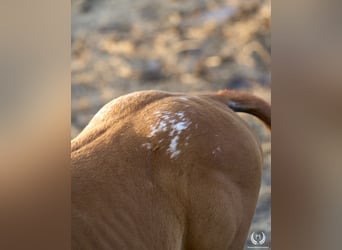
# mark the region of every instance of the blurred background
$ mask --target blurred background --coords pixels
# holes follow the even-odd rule
[[[71,13],[71,123],[71,138],[73,138],[85,127],[92,117],[105,103],[121,95],[139,90],[152,89],[181,92],[213,91],[226,88],[249,91],[271,103],[271,24],[271,0],[163,0],[72,0]],[[271,235],[271,177],[270,134],[258,120],[248,115],[243,116],[256,133],[260,140],[264,154],[264,174],[256,213],[250,232],[264,232],[267,236],[265,245],[270,247]],[[245,246],[253,246],[249,238]]]

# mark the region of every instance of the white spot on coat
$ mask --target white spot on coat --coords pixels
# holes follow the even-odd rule
[[[170,154],[170,157],[173,158],[181,153],[178,146],[178,142],[180,138],[181,133],[189,127],[191,123],[190,119],[185,116],[185,112],[183,111],[172,113],[169,111],[156,111],[154,114],[158,115],[158,119],[157,124],[151,125],[151,131],[148,137],[152,137],[162,132],[167,132],[170,137],[170,144],[167,150]],[[189,135],[186,139],[188,140]],[[159,139],[159,143],[161,142]]]
[[[171,158],[173,158],[178,155],[181,151],[179,150],[177,150],[177,144],[179,139],[179,135],[176,136],[172,139],[169,147],[168,150],[171,154]]]
[[[152,148],[152,144],[150,143],[143,143],[142,146],[143,147],[149,150]]]
[[[212,154],[216,155],[217,154],[220,152],[222,152],[221,148],[220,147],[216,147],[216,148],[212,150]]]

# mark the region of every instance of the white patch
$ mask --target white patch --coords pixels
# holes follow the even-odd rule
[[[180,112],[176,113],[176,115],[180,118],[184,118],[184,112]]]
[[[150,143],[143,143],[142,146],[143,147],[149,150],[152,148],[152,144]]]
[[[222,151],[220,147],[216,147],[213,151],[212,149],[212,154],[216,155],[217,153],[222,152]]]
[[[165,131],[163,132],[167,131],[167,122],[163,120],[157,125],[153,126],[151,126],[151,130],[152,130],[150,134],[149,133],[149,137],[151,137],[158,133],[158,132]]]
[[[188,123],[186,122],[178,122],[177,124],[173,125],[172,124],[172,129],[176,130],[177,131],[181,131],[185,130],[188,126]]]
[[[170,136],[170,144],[167,150],[170,154],[170,157],[173,158],[182,152],[178,149],[178,143],[181,133],[189,127],[192,122],[185,115],[183,111],[172,113],[169,111],[158,111],[154,113],[159,118],[156,124],[151,126],[151,131],[148,137],[152,137],[161,132],[165,132],[169,131],[168,135]],[[159,139],[159,143],[163,142]],[[188,139],[189,135],[187,138]]]
[[[179,97],[180,100],[188,101],[188,98],[184,97]]]
[[[182,152],[179,150],[177,150],[177,144],[179,139],[179,135],[176,136],[172,139],[169,147],[168,150],[171,154],[171,158],[173,158]]]

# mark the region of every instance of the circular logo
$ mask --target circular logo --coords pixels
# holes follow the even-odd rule
[[[251,241],[254,245],[259,246],[264,244],[266,240],[266,236],[264,232],[253,232],[250,237]]]

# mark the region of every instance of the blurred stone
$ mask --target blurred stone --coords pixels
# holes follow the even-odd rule
[[[237,11],[236,7],[230,6],[225,6],[227,7],[220,8],[213,10],[207,12],[202,15],[201,20],[203,22],[221,22],[226,21],[230,18],[235,15]]]
[[[208,57],[205,61],[206,66],[209,67],[217,67],[221,65],[222,61],[220,57],[218,56],[211,56],[213,57]]]
[[[132,27],[132,26],[129,22],[117,21],[113,21],[115,22],[110,22],[100,27],[99,30],[100,32],[107,33],[115,32],[120,33],[128,33],[131,31]]]
[[[192,56],[196,56],[201,54],[201,50],[196,48],[192,49],[187,49],[181,50],[178,52],[179,56],[188,56],[188,55]]]
[[[158,81],[164,78],[165,77],[162,72],[161,64],[159,61],[153,60],[149,60],[148,62],[147,60],[143,66],[143,69],[140,76],[140,79],[146,81]]]
[[[170,24],[174,25],[178,25],[180,24],[182,20],[180,14],[178,13],[172,13],[168,18],[168,22],[169,20]]]
[[[247,89],[251,87],[249,83],[246,80],[246,79],[240,76],[236,76],[230,80],[227,85],[227,88],[230,89],[236,89],[234,90],[243,89]]]
[[[72,3],[74,3],[78,4],[80,13],[86,13],[90,12],[98,1],[101,1],[99,0],[82,0],[80,1],[72,1]]]
[[[131,41],[127,40],[118,40],[118,41],[111,39],[105,39],[107,40],[102,40],[99,44],[99,48],[103,51],[112,54],[132,54],[134,51],[134,45]]]
[[[159,4],[154,2],[150,2],[152,3],[148,3],[140,9],[140,14],[142,17],[144,19],[148,21],[154,21],[160,19],[160,14],[158,10],[160,9]]]

